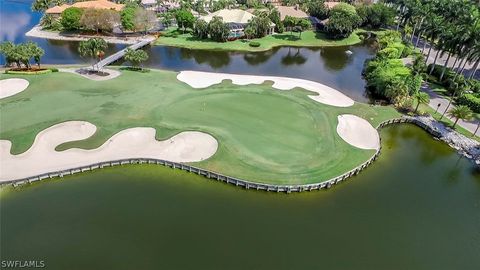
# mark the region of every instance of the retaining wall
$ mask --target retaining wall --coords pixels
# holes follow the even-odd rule
[[[363,163],[351,170],[341,175],[328,180],[312,184],[294,185],[278,185],[253,182],[225,175],[193,166],[159,159],[143,158],[123,159],[97,163],[85,166],[73,168],[67,170],[51,172],[31,177],[1,182],[0,185],[12,185],[16,187],[20,185],[36,182],[46,179],[50,179],[103,168],[128,164],[154,164],[166,166],[175,169],[180,169],[188,172],[197,174],[205,177],[211,179],[242,187],[246,189],[252,189],[276,192],[284,192],[288,193],[327,189],[359,173],[373,163],[379,157],[381,150],[381,146],[376,151],[373,156]],[[414,118],[406,117],[384,121],[378,125],[377,130],[394,123],[413,123],[423,128],[436,137],[440,136],[439,132],[432,129],[428,126]]]

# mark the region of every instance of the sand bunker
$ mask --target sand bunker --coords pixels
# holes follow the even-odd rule
[[[342,139],[353,146],[363,149],[378,149],[380,145],[379,135],[377,131],[369,122],[364,119],[354,115],[345,114],[343,115],[339,115],[338,118],[337,132]]]
[[[10,78],[12,79],[8,79],[0,80],[0,99],[2,99],[16,94],[23,91],[29,86],[29,82],[27,80],[23,79],[15,78]]]
[[[93,124],[82,121],[70,121],[55,125],[42,131],[37,135],[31,148],[22,154],[16,155],[10,155],[11,142],[7,140],[0,140],[0,181],[19,179],[37,175],[48,172],[58,171],[93,164],[99,162],[130,158],[151,158],[162,159],[177,162],[197,162],[211,157],[217,150],[218,144],[215,138],[208,134],[194,131],[182,132],[164,141],[156,141],[155,136],[155,129],[143,127],[126,129],[114,135],[100,147],[92,150],[70,149],[60,152],[54,151],[55,147],[64,142],[86,139],[95,134],[96,128]]]
[[[220,83],[224,80],[232,80],[233,84],[241,85],[256,84],[260,84],[266,81],[273,81],[273,87],[280,90],[290,90],[296,87],[299,87],[316,93],[319,95],[309,95],[310,98],[318,102],[329,105],[339,107],[348,107],[354,105],[354,101],[342,93],[332,88],[319,83],[307,80],[283,77],[267,76],[241,75],[234,74],[216,73],[192,71],[182,71],[177,75],[177,79],[188,84],[194,88],[205,88]]]

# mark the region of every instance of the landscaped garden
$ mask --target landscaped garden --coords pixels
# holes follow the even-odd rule
[[[211,158],[195,164],[200,167],[249,180],[277,184],[297,184],[321,182],[347,171],[367,160],[375,151],[356,148],[345,142],[337,133],[338,115],[353,114],[368,120],[374,127],[384,120],[400,115],[391,107],[380,107],[357,103],[350,107],[335,107],[318,103],[307,96],[313,93],[297,88],[291,91],[280,91],[267,84],[239,86],[227,81],[204,89],[195,89],[176,79],[177,73],[166,71],[152,70],[149,74],[123,70],[121,76],[107,81],[93,81],[74,74],[61,72],[38,76],[15,76],[28,80],[31,84],[25,91],[1,101],[3,127],[0,138],[12,141],[12,154],[22,153],[30,147],[38,133],[55,124],[71,120],[87,121],[97,126],[97,131],[90,139],[66,143],[57,147],[59,151],[74,147],[91,149],[99,147],[115,134],[125,129],[135,127],[152,127],[156,129],[156,138],[162,140],[167,139],[183,131],[195,130],[207,133],[215,137],[219,144],[218,150]],[[14,77],[1,74],[0,80]]]

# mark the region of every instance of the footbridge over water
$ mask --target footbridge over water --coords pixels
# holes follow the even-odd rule
[[[96,69],[95,68],[99,70],[103,68],[125,56],[127,49],[137,50],[151,43],[155,40],[155,37],[148,37],[132,45],[128,46],[128,47],[117,52],[105,58],[92,66],[92,69]]]

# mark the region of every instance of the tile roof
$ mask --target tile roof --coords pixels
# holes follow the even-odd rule
[[[118,4],[111,2],[107,0],[97,0],[95,1],[91,1],[77,2],[73,4],[69,5],[68,4],[64,4],[60,6],[55,6],[46,10],[47,15],[48,14],[59,14],[61,13],[66,9],[70,7],[84,8],[105,9],[110,9],[118,11],[122,10],[124,6],[123,4]]]

